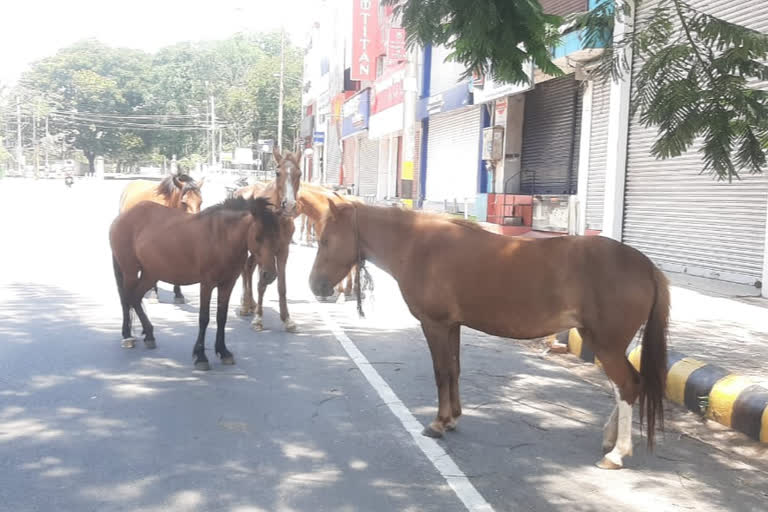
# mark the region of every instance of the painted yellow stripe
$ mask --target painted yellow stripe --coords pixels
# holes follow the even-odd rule
[[[641,350],[642,346],[639,345],[633,349],[629,354],[628,358],[633,367],[639,372],[641,365]]]
[[[710,393],[707,412],[707,417],[714,420],[723,425],[730,427],[732,426],[732,419],[733,405],[743,390],[755,382],[750,378],[732,374],[725,377],[716,382]]]
[[[577,356],[581,356],[583,342],[581,337],[577,329],[571,329],[569,332],[568,343],[568,347],[569,351]]]
[[[696,370],[706,365],[706,363],[690,358],[683,358],[673,365],[670,369],[667,376],[667,381],[666,394],[669,399],[679,404],[684,405],[685,392],[685,388],[688,377]]]
[[[763,442],[768,443],[768,406],[763,412],[760,437],[760,441]]]

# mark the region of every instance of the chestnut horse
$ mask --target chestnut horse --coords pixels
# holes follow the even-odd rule
[[[181,173],[167,176],[158,185],[154,182],[145,180],[136,180],[129,183],[124,189],[120,198],[119,213],[122,213],[143,201],[151,201],[172,208],[179,208],[189,213],[194,214],[199,212],[202,202],[201,188],[204,182],[204,178],[197,182],[186,174]],[[183,304],[185,300],[180,288],[177,284],[174,288],[174,303]],[[152,289],[154,293],[153,300],[158,300],[158,292],[156,284]]]
[[[409,310],[420,321],[431,352],[438,393],[438,415],[422,433],[438,438],[447,430],[453,430],[461,413],[458,383],[459,371],[460,326],[464,325],[493,335],[521,339],[532,339],[577,327],[585,344],[595,352],[614,387],[617,403],[604,429],[603,446],[606,454],[597,466],[608,469],[622,468],[623,457],[631,455],[632,404],[639,398],[641,423],[646,416],[649,448],[653,446],[656,421],[663,427],[662,399],[665,388],[667,353],[666,335],[669,309],[668,282],[660,270],[642,253],[626,245],[604,237],[563,237],[544,239],[519,239],[488,233],[475,223],[398,209],[352,204],[337,204],[331,201],[309,283],[315,295],[327,296],[352,265],[369,260],[395,277]],[[626,357],[626,348],[644,323],[640,369],[638,374]]]
[[[309,241],[310,232],[313,228],[316,238],[321,235],[323,228],[324,216],[328,210],[328,202],[332,201],[336,203],[351,202],[363,202],[353,196],[343,196],[327,188],[315,184],[304,183],[298,195],[298,209],[307,220],[306,240]],[[356,266],[353,266],[344,280],[340,281],[336,288],[337,295],[344,294],[346,298],[352,297],[355,281],[359,278]],[[301,228],[304,230],[304,223]]]
[[[286,290],[286,266],[289,250],[295,229],[294,219],[298,215],[297,198],[301,185],[300,152],[292,153],[288,151],[284,157],[275,147],[273,154],[277,164],[275,179],[267,184],[259,183],[239,189],[233,193],[234,197],[265,197],[274,205],[279,206],[276,211],[279,215],[279,235],[275,254],[276,259],[280,316],[286,331],[293,332],[298,328],[290,317],[287,307]],[[263,296],[269,283],[260,272],[258,286],[258,303],[254,302],[252,286],[253,274],[257,265],[262,267],[263,262],[255,255],[251,255],[244,264],[241,272],[242,276],[243,291],[239,313],[242,317],[254,314],[252,327],[257,330],[263,330]]]
[[[274,265],[277,233],[277,220],[266,199],[252,199],[232,198],[192,216],[178,209],[170,209],[151,202],[143,202],[119,216],[109,229],[115,276],[123,310],[122,347],[133,348],[136,344],[131,332],[130,309],[134,309],[140,319],[145,336],[144,343],[149,348],[156,348],[153,327],[142,308],[141,301],[143,296],[158,280],[185,285],[200,283],[199,333],[193,350],[196,370],[206,370],[210,368],[204,349],[205,334],[209,320],[210,299],[213,289],[217,287],[217,329],[215,350],[224,364],[234,364],[234,357],[226,347],[224,337],[229,298],[249,251],[264,261],[263,272],[273,279],[276,273]]]

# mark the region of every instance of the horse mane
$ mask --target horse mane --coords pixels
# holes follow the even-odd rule
[[[272,206],[270,202],[267,198],[259,197],[246,199],[240,196],[228,198],[221,202],[204,209],[199,215],[210,216],[220,214],[226,212],[248,212],[261,220],[267,232],[274,233],[278,230],[278,217],[276,213],[272,211]]]
[[[379,207],[368,205],[361,206],[376,208],[387,212],[391,212],[395,215],[399,215],[403,218],[412,221],[423,219],[445,222],[471,230],[485,232],[485,230],[481,225],[474,221],[456,217],[446,213],[417,211],[402,208],[390,207]],[[358,203],[347,202],[336,206],[343,207],[358,207],[362,205]]]
[[[175,175],[172,174],[163,178],[156,188],[156,193],[167,199],[171,198],[177,188],[174,182],[174,178],[178,179],[182,184],[182,188],[181,193],[183,194],[190,191],[195,191],[199,192],[199,186],[191,176],[183,173],[180,173]]]

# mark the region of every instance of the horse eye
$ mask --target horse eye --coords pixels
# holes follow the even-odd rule
[[[281,173],[278,169],[276,172],[276,176],[280,176]]]

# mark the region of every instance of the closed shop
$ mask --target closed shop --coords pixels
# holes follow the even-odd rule
[[[590,139],[589,162],[587,194],[586,219],[586,228],[593,230],[602,230],[604,202],[608,125],[611,81],[610,79],[593,83],[592,92],[591,134]]]
[[[576,194],[578,175],[579,143],[581,120],[581,91],[580,82],[576,81],[573,74],[537,84],[533,90],[526,93],[522,153],[522,178],[521,191],[525,194]]]
[[[481,108],[474,106],[467,108],[434,115],[429,118],[429,138],[427,152],[427,164],[426,197],[428,201],[441,202],[445,201],[463,204],[465,199],[474,204],[477,187],[477,179],[479,151],[479,141],[481,126]],[[420,146],[420,136],[416,139]]]
[[[341,159],[340,134],[341,127],[338,122],[331,121],[329,124],[329,129],[326,135],[325,172],[324,180],[327,185],[339,185]]]
[[[349,186],[354,184],[358,165],[357,140],[356,136],[343,140],[343,175],[340,181],[342,185]]]
[[[623,230],[623,241],[642,251],[665,270],[742,284],[757,285],[762,276],[765,237],[766,205],[768,198],[768,177],[741,173],[742,181],[718,182],[708,175],[699,175],[704,165],[697,145],[680,157],[663,160],[656,159],[649,153],[657,135],[656,128],[645,128],[634,118],[629,127]],[[710,14],[764,33],[768,32],[768,7],[763,0],[746,0],[740,3],[728,0],[692,1],[692,6]],[[653,5],[643,4],[638,15],[649,12]],[[757,84],[762,89],[768,89],[768,83]]]
[[[371,140],[366,136],[358,138],[359,152],[359,158],[358,175],[356,181],[356,194],[361,197],[365,198],[369,202],[373,202],[376,196],[378,178],[379,140]]]

